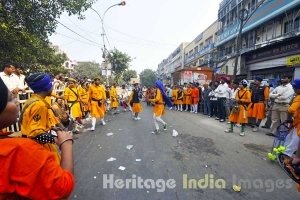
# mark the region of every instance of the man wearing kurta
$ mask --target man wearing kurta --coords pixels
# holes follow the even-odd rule
[[[159,81],[156,81],[155,96],[153,99],[149,99],[149,100],[153,105],[154,103],[153,114],[154,122],[155,126],[155,130],[154,133],[159,133],[159,127],[158,122],[162,123],[163,125],[163,129],[166,130],[167,130],[167,126],[166,122],[163,121],[161,117],[165,112],[165,109],[164,102],[161,90],[164,90],[164,88],[160,83]]]
[[[185,95],[186,99],[185,103],[186,101],[186,110],[184,111],[188,111],[189,110],[189,107],[191,107],[192,101],[192,96],[191,98],[192,93],[192,89],[190,85],[188,85],[187,88]],[[193,108],[190,108],[191,109]]]
[[[172,90],[172,98],[175,109],[173,110],[177,110],[178,100],[177,101],[178,91],[178,87],[176,86],[174,86]]]
[[[60,162],[60,155],[58,152],[56,144],[54,144],[54,139],[50,142],[44,142],[44,137],[49,136],[51,137],[50,130],[51,128],[56,126],[60,123],[53,113],[49,104],[45,101],[45,97],[51,95],[52,89],[52,85],[50,77],[48,74],[40,73],[35,73],[30,75],[26,78],[26,82],[28,85],[34,92],[30,99],[27,100],[24,106],[20,117],[21,131],[23,137],[31,138],[42,144],[48,150],[55,153],[56,162]]]
[[[84,116],[86,116],[89,111],[90,111],[90,107],[88,93],[88,87],[85,86],[85,83],[82,83],[82,84],[78,86],[78,90],[81,100],[81,105],[82,111]]]
[[[110,95],[111,105],[110,107],[115,110],[116,110],[116,109],[118,106],[117,91],[114,83],[111,87],[110,91]]]
[[[230,124],[230,128],[224,131],[228,133],[233,132],[234,123],[235,124],[241,124],[241,129],[240,136],[244,136],[245,134],[245,130],[244,132],[245,126],[248,122],[248,118],[247,109],[248,104],[251,103],[251,94],[249,90],[247,88],[248,83],[246,80],[242,80],[240,84],[239,85],[239,89],[237,93],[236,92],[235,103],[236,101],[234,108],[233,108],[229,117]]]
[[[252,130],[253,132],[257,132],[261,122],[266,116],[265,114],[266,112],[265,108],[266,110],[267,103],[269,99],[269,93],[270,95],[269,88],[267,87],[265,87],[261,85],[262,78],[256,76],[254,84],[255,85],[252,89],[251,96],[251,104],[249,104],[248,111],[248,116],[249,118],[253,118],[254,124],[252,124]]]
[[[184,95],[183,91],[181,87],[179,87],[176,98],[177,108],[177,110],[182,112],[183,110],[182,106],[183,102]]]
[[[134,115],[134,120],[139,120],[142,119],[138,116],[141,111],[142,113],[142,106],[139,99],[138,94],[138,85],[136,82],[134,85],[134,88],[129,98],[130,106],[132,107],[132,111]]]
[[[70,77],[68,87],[65,88],[64,94],[64,98],[69,108],[70,112],[70,116],[74,119],[79,123],[82,124],[81,120],[82,116],[81,103],[80,105],[81,99],[78,88],[76,86],[76,80],[71,78]]]
[[[89,101],[91,105],[91,106],[92,126],[90,130],[94,132],[97,120],[98,118],[102,122],[102,126],[106,124],[104,120],[105,112],[105,106],[104,106],[106,99],[106,94],[104,89],[103,86],[100,85],[100,80],[101,79],[97,78],[94,80],[94,84],[90,85],[88,94],[89,98]]]
[[[198,109],[199,95],[199,91],[197,87],[193,84],[192,89],[192,95],[191,93],[192,101],[192,107],[191,112],[194,112],[196,114],[198,113]]]

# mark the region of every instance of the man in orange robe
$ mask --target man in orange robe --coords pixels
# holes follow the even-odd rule
[[[192,96],[192,89],[190,83],[187,87],[187,89],[185,95],[186,100],[185,101],[186,107],[185,111],[189,111],[187,110],[191,109],[192,99],[191,94]]]
[[[0,199],[37,199],[41,200],[52,199],[67,199],[74,187],[75,182],[73,174],[73,150],[72,135],[58,130],[56,143],[61,149],[62,160],[60,164],[56,161],[55,155],[33,140],[28,138],[15,138],[9,137],[8,133],[0,132],[0,181],[1,185],[0,190]],[[8,90],[1,78],[0,79],[0,130],[17,122],[17,118],[19,111],[10,92]]]
[[[245,126],[248,122],[247,106],[251,101],[251,94],[249,90],[247,88],[248,83],[246,80],[242,80],[240,84],[239,85],[239,89],[236,94],[235,101],[235,105],[234,105],[230,115],[229,118],[230,124],[230,128],[225,130],[225,132],[230,133],[234,132],[233,131],[234,124],[240,124],[242,125],[241,128],[240,136],[244,136],[245,134],[245,130],[244,132]]]
[[[199,90],[195,85],[194,83],[192,86],[192,95],[191,93],[192,101],[192,105],[191,112],[195,113],[196,114],[198,113],[198,109],[199,95]]]
[[[251,96],[251,104],[249,104],[248,111],[248,117],[253,119],[251,120],[254,121],[254,124],[252,124],[252,130],[253,132],[257,132],[261,122],[266,116],[266,111],[267,103],[269,99],[269,93],[270,95],[269,88],[261,85],[262,78],[256,76],[254,84],[255,85],[252,89]]]

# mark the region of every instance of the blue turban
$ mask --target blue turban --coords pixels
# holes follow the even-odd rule
[[[168,106],[171,107],[173,106],[172,103],[168,97],[165,92],[163,83],[159,80],[158,79],[155,83],[156,86],[161,92],[163,99]]]
[[[34,92],[35,93],[43,92],[47,92],[51,90],[52,86],[51,78],[50,78],[49,74],[43,73],[32,73],[34,74],[30,74],[25,80],[28,85]]]
[[[296,89],[300,89],[300,78],[298,78],[294,80],[293,84],[293,88]]]
[[[262,82],[263,79],[260,77],[255,77],[255,81],[256,80],[260,82]]]

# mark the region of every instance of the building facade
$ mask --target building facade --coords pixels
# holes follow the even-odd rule
[[[299,64],[295,62],[299,57],[299,50],[300,18],[300,0],[223,0],[220,4],[218,15],[219,27],[217,40],[215,45],[217,50],[217,64],[216,69],[217,73],[222,73],[232,75],[235,62],[235,57],[238,51],[236,48],[236,40],[241,22],[238,18],[238,14],[241,9],[246,9],[248,12],[248,19],[244,25],[242,31],[241,49],[239,54],[237,74],[239,78],[244,78],[253,79],[256,75],[266,79],[273,80],[279,79],[280,74],[289,74],[294,76],[297,73]]]
[[[184,68],[184,49],[187,45],[189,43],[183,42],[165,59],[158,65],[158,71],[157,69],[158,76],[164,83],[165,84],[174,84],[174,82],[172,74],[176,71]]]

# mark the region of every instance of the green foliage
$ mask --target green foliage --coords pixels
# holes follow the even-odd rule
[[[7,62],[12,63],[16,63],[24,67],[26,71],[44,71],[54,74],[66,72],[61,65],[67,60],[67,55],[58,53],[51,45],[48,40],[48,36],[54,32],[57,24],[57,19],[63,12],[67,12],[70,15],[76,14],[83,18],[82,12],[89,8],[95,0],[62,0],[58,1],[48,0],[34,0],[30,1],[26,0],[0,0],[0,64]]]
[[[90,7],[94,2],[94,0],[30,0],[32,1],[24,0],[0,0],[0,22],[5,24],[18,30],[22,30],[24,29],[28,31],[28,33],[32,34],[44,39],[47,39],[48,34],[54,33],[57,23],[56,19],[60,17],[63,12],[66,12],[70,15],[78,15],[82,18],[82,13]]]
[[[124,71],[126,71],[129,67],[129,65],[131,61],[132,60],[130,56],[127,55],[127,54],[120,51],[116,49],[115,49],[111,51],[108,57],[109,62],[112,64],[112,69],[115,75],[115,82],[118,83],[119,83],[120,80]]]
[[[150,69],[146,69],[144,70],[140,73],[140,77],[141,83],[142,85],[147,87],[152,86],[154,85],[156,80],[157,80],[157,77],[156,72]]]
[[[80,78],[86,77],[90,79],[99,78],[101,77],[101,70],[99,64],[94,62],[79,62],[77,66],[74,67],[74,73],[76,77],[82,77]],[[105,80],[105,77],[102,77],[103,81]]]
[[[129,82],[131,78],[137,78],[137,72],[134,70],[126,70],[125,72],[124,70],[122,77],[124,82],[125,81],[127,84]]]

